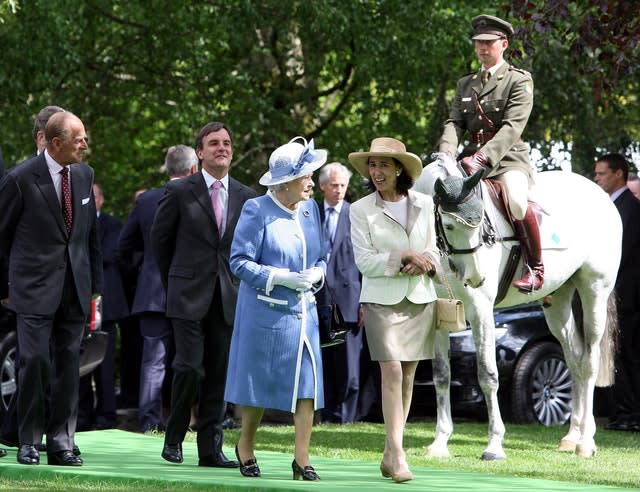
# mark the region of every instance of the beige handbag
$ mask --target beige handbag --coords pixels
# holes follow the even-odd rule
[[[436,328],[442,330],[446,330],[450,332],[458,332],[463,331],[467,328],[463,302],[458,299],[454,299],[446,274],[440,276],[443,283],[447,289],[449,298],[436,298]]]

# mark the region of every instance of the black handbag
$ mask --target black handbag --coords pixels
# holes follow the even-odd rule
[[[328,347],[340,344],[345,342],[346,335],[348,330],[342,314],[338,305],[334,301],[330,304],[317,306],[320,335],[320,342],[322,348]]]

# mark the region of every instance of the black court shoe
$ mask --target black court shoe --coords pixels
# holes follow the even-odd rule
[[[244,462],[240,458],[237,445],[235,446],[235,452],[239,465],[240,472],[243,476],[248,477],[260,477],[261,473],[259,467],[255,458],[249,459]]]
[[[312,466],[308,465],[303,468],[298,465],[294,458],[292,464],[293,480],[298,480],[301,478],[307,481],[317,481],[321,479],[317,474]]]

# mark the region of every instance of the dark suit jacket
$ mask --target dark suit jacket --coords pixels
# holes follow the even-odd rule
[[[119,241],[118,254],[121,260],[131,267],[135,262],[136,253],[142,253],[143,260],[138,276],[138,280],[132,307],[131,314],[139,314],[145,312],[165,313],[166,307],[166,291],[162,281],[158,267],[154,257],[151,245],[151,229],[156,211],[160,200],[165,192],[165,188],[157,188],[148,191],[138,197],[137,201],[122,230]]]
[[[95,203],[92,188],[94,174],[92,168],[85,164],[74,164],[70,166],[73,207],[73,226],[70,236],[66,231],[60,204],[43,154],[26,161],[7,172],[0,185],[0,251],[9,254],[9,305],[15,312],[43,315],[54,314],[60,304],[67,262],[70,261],[79,300],[87,315],[92,293],[102,293],[102,255],[97,235]]]
[[[169,182],[157,210],[151,232],[153,250],[163,282],[167,288],[167,306],[166,313],[168,317],[196,321],[203,318],[211,306],[215,287],[219,280],[225,321],[229,325],[233,324],[239,281],[229,270],[229,257],[233,233],[245,201],[256,196],[256,191],[229,177],[227,216],[225,232],[222,238],[218,238],[218,232],[210,196],[201,171],[191,176]]]
[[[104,213],[100,213],[97,220],[98,226],[98,235],[102,249],[103,261],[104,290],[102,304],[102,316],[104,321],[116,321],[124,319],[129,316],[129,306],[125,292],[119,264],[117,258],[117,253],[118,241],[122,227],[122,223],[117,217]]]
[[[5,299],[8,295],[8,260],[5,254],[0,250],[0,300]],[[2,152],[0,147],[0,182],[4,174],[4,164]]]
[[[344,201],[339,215],[331,253],[327,267],[325,284],[331,291],[334,300],[339,306],[346,322],[354,323],[358,321],[359,300],[361,283],[361,275],[355,263],[351,238],[349,212],[350,204]],[[319,294],[319,301],[321,305],[330,302],[324,287]],[[319,208],[323,225],[325,218],[324,203],[320,203]]]
[[[618,307],[619,311],[630,313],[640,311],[640,262],[637,257],[640,250],[640,203],[629,190],[625,190],[614,202],[621,216],[623,229],[622,248],[622,255],[616,283],[616,292],[618,299]]]

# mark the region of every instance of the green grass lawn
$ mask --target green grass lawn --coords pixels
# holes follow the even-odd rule
[[[473,471],[503,475],[633,488],[640,488],[640,433],[629,433],[598,430],[596,437],[598,452],[594,458],[587,459],[557,452],[556,447],[568,428],[508,424],[504,444],[508,460],[495,462],[483,462],[479,458],[487,442],[487,423],[456,423],[450,445],[452,458],[427,460],[422,455],[434,437],[435,425],[433,421],[408,423],[405,438],[405,447],[410,465],[457,471]],[[315,425],[312,437],[312,456],[321,456],[350,460],[358,460],[379,463],[383,446],[384,430],[381,424],[359,423],[351,425]],[[135,482],[126,485],[105,481],[77,484],[59,479],[31,481],[8,480],[0,475],[0,490],[100,491],[178,491],[203,490],[199,486]],[[264,425],[259,429],[256,453],[265,450],[293,455],[293,427],[288,425]],[[239,430],[226,431],[226,447],[232,447],[239,435]],[[186,439],[195,441],[195,434],[190,433]]]

